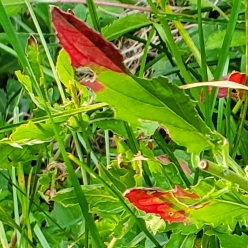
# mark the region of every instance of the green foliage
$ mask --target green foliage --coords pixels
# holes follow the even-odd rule
[[[132,15],[128,15],[115,21],[110,25],[109,26],[105,26],[101,31],[103,36],[108,40],[111,41],[125,34],[141,28],[147,26],[151,24],[151,23],[145,15],[138,13]]]

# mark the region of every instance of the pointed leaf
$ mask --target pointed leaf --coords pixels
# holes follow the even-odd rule
[[[110,69],[114,71],[121,72],[125,70],[122,56],[119,52],[113,45],[102,38],[102,36],[90,28],[83,22],[70,13],[66,13],[62,11],[57,7],[53,7],[51,11],[52,18],[52,22],[57,33],[58,38],[62,47],[66,50],[70,57],[72,65],[76,67],[84,66],[95,65],[103,66]]]

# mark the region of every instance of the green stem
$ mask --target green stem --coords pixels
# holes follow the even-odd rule
[[[221,77],[223,73],[225,66],[229,53],[229,51],[233,35],[236,25],[242,0],[236,0],[234,4],[233,5],[231,13],[227,27],[226,32],[222,46],[222,47],[219,53],[219,58],[217,66],[214,75],[214,79],[218,81]],[[210,99],[210,103],[212,103],[212,105],[211,109],[212,109],[211,113],[212,115],[213,111],[215,105],[217,93],[217,89],[218,88],[214,87],[211,94]]]
[[[231,182],[234,184],[238,184],[242,190],[248,191],[248,180],[244,177],[242,177],[238,175],[234,172],[230,170],[227,168],[223,168],[223,166],[221,166],[210,161],[206,160],[201,160],[198,165],[199,169],[200,169],[212,175],[222,178]]]
[[[62,228],[48,213],[49,212],[44,211],[39,205],[30,198],[29,199],[31,204],[32,204],[36,207],[38,211],[43,213],[46,217],[50,221],[56,226],[57,226],[64,235],[68,238],[74,240],[73,237],[69,236],[65,229]],[[12,180],[5,175],[1,170],[0,172],[1,176],[5,178],[11,186],[13,189],[14,192],[14,189],[21,193],[22,195],[26,197],[27,196],[26,193],[21,190],[17,185],[16,176],[15,178],[15,173],[11,175]],[[14,200],[17,199],[17,195],[15,199],[14,197]],[[20,224],[16,225],[19,226],[19,225]],[[19,213],[18,216],[19,218]],[[14,168],[13,166],[12,168]]]
[[[226,134],[225,138],[226,137],[229,143],[231,140],[231,128],[230,123],[231,119],[230,121],[231,115],[231,93],[232,89],[228,89],[228,92],[226,104],[226,116],[225,114],[226,122]]]
[[[77,153],[78,157],[79,157],[80,161],[83,161],[84,158],[83,157],[82,147],[80,145],[77,134],[74,131],[73,133],[73,140],[74,140]],[[82,173],[83,184],[86,185],[90,184],[88,182],[88,177],[86,172],[84,171],[86,170],[81,169]]]
[[[99,32],[101,32],[101,28],[98,17],[95,5],[93,0],[86,0],[87,5],[89,10],[90,15],[93,25],[94,29]]]
[[[144,72],[145,70],[145,66],[147,58],[147,57],[149,50],[150,45],[152,37],[153,37],[155,29],[154,26],[153,26],[149,33],[149,34],[146,44],[144,48],[143,54],[140,66],[139,75],[139,77],[143,77]]]
[[[200,52],[199,51],[195,45],[192,39],[188,33],[185,29],[181,22],[177,21],[173,21],[174,24],[178,30],[183,39],[192,53],[195,58],[196,62],[201,66],[202,65],[201,56]],[[213,76],[209,68],[208,68],[206,63],[204,63],[204,70],[206,70],[207,74],[207,75],[211,80],[213,77]],[[173,13],[169,6],[167,4],[166,9],[166,13],[167,11],[170,15],[171,14]],[[202,51],[204,51],[204,46],[203,49]],[[199,29],[199,33],[200,35],[200,31]],[[198,17],[199,19],[199,14]],[[203,36],[203,31],[202,34]],[[198,22],[199,24],[199,21]],[[206,58],[205,59],[206,61]]]
[[[218,107],[217,122],[217,132],[220,132],[218,133],[223,134],[223,121],[224,105],[225,100],[224,98],[220,98],[218,103]]]
[[[202,21],[202,17],[201,8],[202,2],[201,0],[197,0],[198,15],[198,27],[199,37],[200,47],[200,51],[201,59],[200,57],[201,64],[202,80],[203,82],[207,82],[208,80],[208,74],[207,69],[208,67],[206,61],[206,57],[205,46],[203,30]],[[211,121],[210,107],[209,96],[209,92],[208,87],[204,87],[204,99],[205,113],[205,117],[206,123],[210,128],[212,124]]]
[[[106,164],[109,165],[110,165],[110,152],[109,137],[109,130],[104,130],[105,142],[106,159]]]
[[[199,168],[195,168],[195,173],[194,178],[193,185],[196,185],[198,182],[199,177],[200,173],[200,172]]]
[[[154,139],[160,148],[162,149],[164,153],[168,155],[169,160],[175,164],[178,170],[180,175],[184,182],[187,187],[190,187],[191,185],[191,184],[181,167],[173,152],[171,151],[161,135],[158,130],[156,130],[153,136]]]
[[[233,114],[237,114],[240,109],[242,106],[243,100],[240,99],[233,108],[232,111]]]
[[[233,158],[235,158],[240,142],[242,134],[245,121],[247,112],[248,104],[248,96],[247,92],[245,92],[245,96],[244,105],[243,105],[241,110],[240,117],[238,125],[238,128],[234,139],[233,146],[231,152],[232,159]]]

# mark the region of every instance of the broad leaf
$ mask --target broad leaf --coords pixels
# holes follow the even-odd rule
[[[125,69],[123,66],[122,56],[113,46],[85,24],[72,15],[61,11],[57,8],[52,8],[52,20],[61,44],[70,56],[72,65],[76,67],[85,66],[90,67],[97,74],[97,79],[93,82],[81,82],[96,92],[98,101],[106,102],[115,108],[116,112],[116,118],[126,121],[136,126],[142,126],[142,124],[149,122],[160,124],[165,126],[173,140],[179,144],[187,147],[189,152],[200,152],[203,150],[214,148],[213,138],[213,134],[196,112],[195,105],[185,93],[177,87],[168,83],[167,79],[163,78],[148,80],[136,78],[124,73]]]
[[[205,224],[207,224],[211,225],[215,227],[221,224],[228,225],[232,226],[230,227],[235,227],[236,223],[240,220],[243,219],[247,221],[248,219],[248,206],[246,205],[231,201],[230,201],[215,199],[216,200],[212,200],[209,204],[202,208],[197,210],[190,213],[190,218],[196,225],[200,227]],[[231,214],[231,219],[230,217]]]
[[[187,147],[189,152],[199,152],[203,150],[213,148],[214,145],[211,141],[213,134],[196,112],[195,105],[185,93],[176,86],[169,84],[166,78],[160,78],[149,80],[134,78],[124,74],[106,70],[106,71],[97,72],[97,80],[103,85],[103,89],[97,93],[97,100],[99,101],[106,102],[115,108],[116,112],[116,118],[121,119],[138,126],[143,122],[155,122],[166,127],[167,130],[172,139],[179,144]],[[87,86],[91,86],[91,84],[87,82]]]

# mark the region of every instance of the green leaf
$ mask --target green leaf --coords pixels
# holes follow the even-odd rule
[[[231,226],[231,228],[234,228],[236,224],[239,220],[243,219],[247,221],[248,219],[248,206],[240,203],[229,201],[217,199],[213,200],[208,204],[199,209],[190,212],[190,218],[197,226],[201,226],[205,224],[207,224],[211,225],[215,227],[221,224]]]
[[[219,30],[215,32],[210,35],[206,42],[206,49],[214,49],[221,48],[223,43],[224,38],[226,34],[226,29],[222,30]],[[246,39],[246,35],[244,30],[242,30],[236,29],[233,34],[231,43],[230,47],[236,47],[240,46],[245,45]]]
[[[42,69],[41,68],[41,61],[39,52],[39,48],[36,40],[34,37],[30,36],[28,40],[28,43],[26,49],[26,53],[28,57],[30,65],[35,76],[37,81],[39,82],[41,77],[43,73]]]
[[[102,34],[106,39],[110,41],[116,39],[124,34],[125,34],[143,27],[147,26],[151,24],[151,22],[146,16],[146,15],[139,13],[135,13],[137,14],[128,15],[115,21],[110,25],[103,28],[102,29]]]
[[[26,143],[32,144],[30,143],[34,144],[46,142],[50,142],[54,137],[54,133],[53,131],[52,124],[48,122],[35,124],[31,121],[30,120],[27,124],[23,124],[16,128],[16,129],[9,138],[14,142],[18,142],[28,144]]]
[[[149,80],[133,78],[128,75],[107,70],[98,73],[97,78],[103,85],[103,90],[97,92],[97,100],[99,101],[106,102],[115,108],[116,112],[116,118],[123,120],[135,125],[141,125],[141,123],[154,122],[165,126],[169,134],[174,141],[180,145],[187,147],[189,152],[200,152],[214,147],[214,143],[211,142],[214,139],[213,134],[198,114],[195,108],[195,104],[184,92],[176,86],[169,83],[167,79],[162,77]]]
[[[95,212],[114,213],[118,213],[123,210],[123,208],[117,198],[116,198],[112,196],[104,189],[102,185],[98,184],[94,184],[90,185],[86,185],[82,186],[81,187],[86,197],[89,204],[91,210]],[[73,188],[67,188],[57,192],[56,196],[55,196],[51,199],[61,204],[66,207],[71,207],[69,206],[77,205],[78,203],[77,197]]]
[[[43,109],[42,103],[41,103],[40,99],[36,96],[35,95],[33,90],[32,83],[29,76],[22,74],[21,71],[16,71],[15,73],[18,80],[22,85],[28,93],[33,102],[40,108]]]
[[[248,248],[248,236],[244,234],[243,234],[240,236],[234,234],[222,233],[217,232],[213,230],[210,230],[205,233],[208,235],[214,235],[218,237],[220,241],[221,248],[240,248],[238,247]]]
[[[61,49],[63,50],[60,50],[57,60],[56,68],[58,73],[58,75],[61,81],[65,86],[67,88],[69,88],[69,84],[70,82],[74,82],[74,71],[71,65],[71,62],[69,57],[65,50]]]
[[[5,8],[6,11],[9,16],[12,16],[18,13],[25,5],[25,4],[24,0],[2,0],[2,4],[6,7]]]
[[[174,247],[181,248],[192,248],[194,247],[194,243],[196,236],[194,235],[189,235],[185,236],[179,233],[173,233],[170,238],[169,242],[166,244],[166,248],[176,248]]]
[[[11,145],[5,143],[1,143],[3,144],[0,144],[1,155],[0,160],[0,168],[10,168],[11,166],[15,166],[18,162],[25,163],[29,162],[38,158],[39,154],[39,152],[43,150],[45,146],[41,145],[37,145],[29,146],[28,145],[20,147],[15,147]]]
[[[110,130],[114,133],[121,135],[123,137],[128,138],[128,135],[126,131],[126,128],[123,121],[122,120],[110,119],[100,119],[99,121],[95,121],[93,124],[93,128],[94,130],[97,126],[98,127],[103,130]]]

